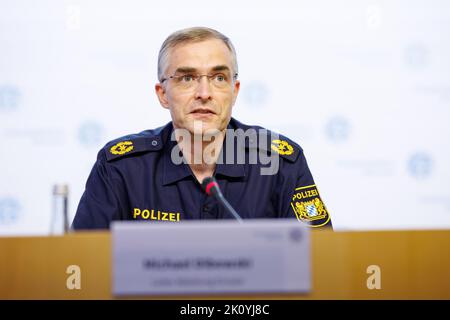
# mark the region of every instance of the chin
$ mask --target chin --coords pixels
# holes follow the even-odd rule
[[[198,135],[202,135],[216,132],[220,131],[220,127],[216,122],[212,121],[199,120],[195,120],[185,126],[192,134]]]

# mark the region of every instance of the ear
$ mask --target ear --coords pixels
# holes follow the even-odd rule
[[[169,109],[169,104],[167,98],[165,89],[163,85],[164,84],[158,83],[155,86],[155,92],[158,98],[160,103],[163,108]]]
[[[232,106],[234,106],[236,100],[240,89],[240,82],[239,80],[235,80],[234,86],[233,88],[234,90],[233,95],[233,99]]]

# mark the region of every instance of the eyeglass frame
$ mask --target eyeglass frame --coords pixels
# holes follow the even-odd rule
[[[198,74],[192,73],[192,75],[195,75],[197,78],[198,76],[197,82],[199,83],[200,79],[205,76],[210,80],[210,76],[211,77],[216,75],[221,72],[218,72],[214,74]],[[160,83],[164,83],[166,81],[170,79],[177,79],[185,76],[191,74],[191,73],[185,73],[187,74],[176,76],[175,74],[166,78],[161,79]],[[237,80],[238,74],[239,73],[234,73],[232,77],[230,78],[234,80],[234,81]]]

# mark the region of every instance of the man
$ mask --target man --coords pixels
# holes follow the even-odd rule
[[[296,218],[312,227],[331,226],[330,216],[320,197],[300,146],[290,140],[259,127],[244,125],[230,116],[239,91],[238,68],[235,50],[230,40],[222,34],[209,28],[191,28],[175,32],[166,39],[160,50],[158,61],[158,83],[155,88],[160,104],[170,111],[172,121],[163,127],[120,138],[109,143],[98,153],[98,157],[86,184],[86,189],[80,201],[73,224],[73,229],[91,229],[108,228],[112,220],[133,220],[177,222],[189,219],[229,219],[234,218],[214,198],[207,195],[200,184],[207,177],[215,177],[225,197],[242,218]]]

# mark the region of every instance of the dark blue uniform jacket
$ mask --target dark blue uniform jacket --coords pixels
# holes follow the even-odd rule
[[[171,157],[173,150],[179,151],[177,144],[171,138],[174,126],[169,122],[166,126],[113,140],[99,151],[97,159],[88,179],[72,225],[73,229],[107,229],[113,220],[124,220],[163,221],[174,223],[189,219],[231,219],[232,217],[214,198],[206,195],[187,163],[176,164]],[[244,152],[246,159],[243,164],[235,159],[234,164],[217,163],[214,175],[226,199],[244,219],[255,218],[296,218],[301,223],[305,223],[312,227],[332,226],[330,216],[318,192],[301,147],[284,136],[278,136],[275,140],[273,133],[260,127],[245,125],[232,118],[227,129],[252,130],[258,132],[266,132],[267,143],[255,145],[250,135],[242,146],[235,142],[231,148],[224,140],[220,158],[225,160],[231,151],[233,157],[240,151]],[[278,159],[278,170],[273,174],[262,174],[261,169],[269,167],[268,163],[249,161],[250,154],[255,151],[259,154]]]

